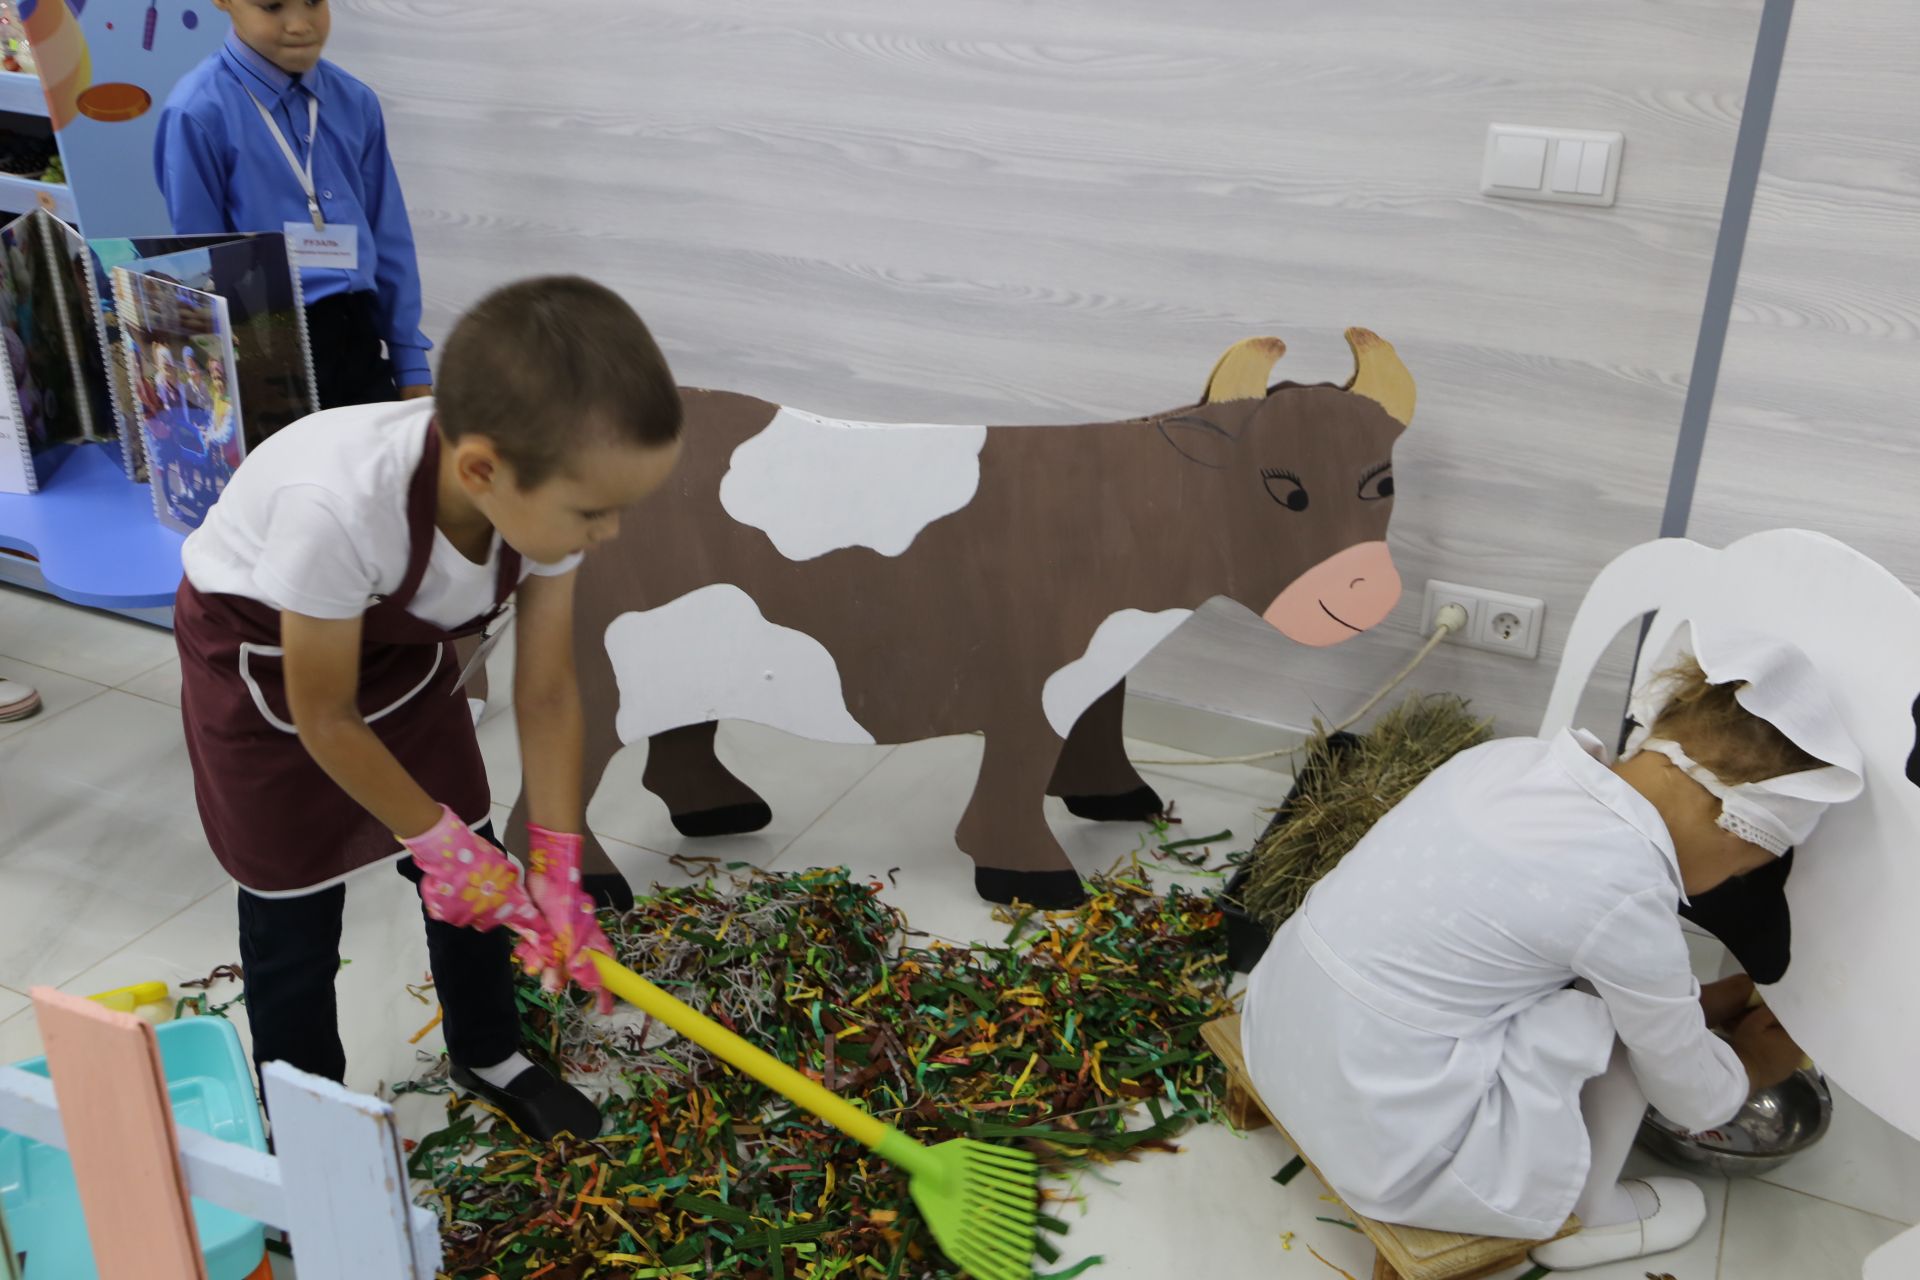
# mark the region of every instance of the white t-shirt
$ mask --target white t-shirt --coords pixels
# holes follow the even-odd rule
[[[390,595],[403,581],[411,547],[407,515],[408,487],[421,460],[434,403],[431,398],[326,411],[286,426],[248,455],[201,526],[184,541],[183,564],[187,579],[202,593],[239,595],[278,609],[328,620],[362,615],[377,596]],[[428,566],[407,611],[421,620],[444,627],[458,626],[493,608],[501,542],[496,534],[485,565],[468,560],[436,527]],[[522,575],[560,576],[575,569],[581,558],[577,554],[553,566],[523,562]]]

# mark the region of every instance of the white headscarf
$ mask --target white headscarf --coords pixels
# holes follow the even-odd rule
[[[1688,755],[1676,742],[1652,735],[1652,729],[1667,701],[1668,684],[1656,677],[1635,693],[1628,709],[1637,726],[1627,741],[1623,758],[1644,750],[1660,752],[1722,802],[1718,826],[1778,856],[1807,839],[1828,806],[1855,798],[1863,788],[1862,758],[1809,658],[1798,648],[1778,638],[1717,623],[1704,630],[1689,623],[1677,628],[1654,670],[1668,670],[1690,652],[1711,684],[1742,683],[1734,697],[1749,713],[1768,722],[1809,755],[1827,762],[1826,766],[1730,787]]]

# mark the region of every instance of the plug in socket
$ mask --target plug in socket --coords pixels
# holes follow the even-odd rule
[[[1537,657],[1546,608],[1542,600],[1432,579],[1426,586],[1424,609],[1425,631],[1430,634],[1437,626],[1437,614],[1447,604],[1459,604],[1468,611],[1469,623],[1464,629],[1449,636],[1447,641],[1493,652],[1531,659]]]

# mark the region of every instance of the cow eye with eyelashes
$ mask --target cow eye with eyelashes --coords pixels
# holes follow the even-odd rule
[[[1309,494],[1299,476],[1289,470],[1269,468],[1261,472],[1268,494],[1279,504],[1293,512],[1304,512],[1310,504]]]
[[[1358,492],[1359,498],[1366,501],[1375,501],[1392,497],[1395,491],[1391,463],[1381,463],[1370,469],[1362,476]]]

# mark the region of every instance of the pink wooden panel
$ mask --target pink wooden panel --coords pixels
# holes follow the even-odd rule
[[[177,1138],[153,1028],[132,1014],[112,1012],[95,1002],[42,987],[31,992],[101,1280],[207,1280],[177,1149]]]

